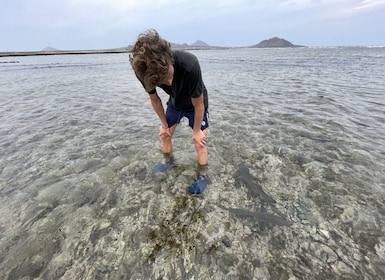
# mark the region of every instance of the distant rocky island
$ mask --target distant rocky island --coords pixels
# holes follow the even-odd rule
[[[224,49],[224,47],[212,46],[200,40],[198,40],[191,44],[185,44],[187,43],[182,44],[178,44],[170,42],[172,49],[183,49],[187,50],[198,49]]]
[[[42,51],[60,51],[60,50],[55,48],[49,47],[44,48]]]
[[[287,40],[276,37],[274,37],[269,39],[261,41],[261,42],[255,45],[251,46],[253,48],[287,48],[302,47],[304,46],[296,45],[295,45],[288,41]]]
[[[195,42],[191,44],[191,46],[202,47],[208,47],[210,46],[206,43],[200,40],[199,40],[195,41]]]

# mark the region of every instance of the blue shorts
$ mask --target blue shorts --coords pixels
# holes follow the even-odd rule
[[[166,115],[167,122],[169,127],[171,127],[176,124],[179,124],[181,119],[185,116],[189,121],[189,125],[192,129],[194,125],[194,112],[185,111],[181,111],[177,109],[170,104],[167,104]],[[205,110],[201,126],[201,130],[204,130],[209,127],[208,118],[208,111],[206,108]]]

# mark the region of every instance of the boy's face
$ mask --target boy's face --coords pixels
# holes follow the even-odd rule
[[[169,86],[173,85],[172,84],[173,80],[174,69],[173,65],[170,64],[169,67],[167,76],[163,82],[161,83]]]

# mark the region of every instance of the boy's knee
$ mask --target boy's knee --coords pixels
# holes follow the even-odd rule
[[[195,149],[198,154],[201,153],[205,153],[207,151],[206,146],[207,145],[203,146],[202,146],[194,141]]]
[[[171,136],[166,134],[162,134],[164,135],[160,135],[160,140],[161,138],[162,142],[170,142],[171,140]]]

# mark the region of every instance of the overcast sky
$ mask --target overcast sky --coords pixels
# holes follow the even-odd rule
[[[63,50],[78,49],[97,49],[125,47],[134,42],[138,33],[150,28],[155,28],[166,39],[174,43],[192,43],[199,39],[212,46],[250,46],[272,37],[279,37],[296,44],[310,46],[346,46],[369,45],[385,45],[385,0],[0,0],[0,51],[33,51],[51,47]]]

